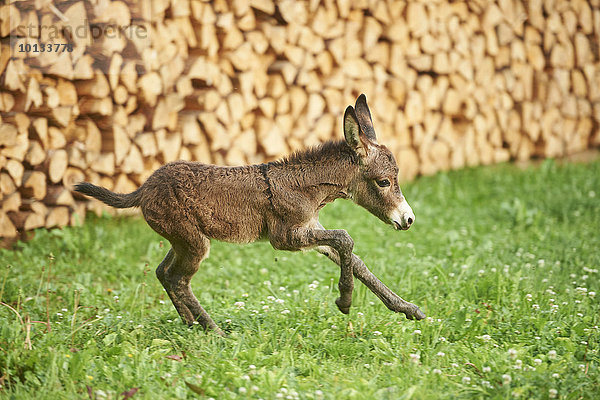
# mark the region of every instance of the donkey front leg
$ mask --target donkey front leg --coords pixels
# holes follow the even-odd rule
[[[369,270],[361,259],[356,255],[352,253],[352,270],[354,275],[366,286],[391,310],[395,312],[401,312],[405,314],[408,319],[413,319],[420,320],[425,318],[425,314],[416,305],[406,301],[391,290],[384,284]],[[340,258],[335,250],[327,246],[320,246],[315,249],[320,253],[323,254],[340,266]]]
[[[279,236],[271,236],[271,242],[275,248],[289,250],[298,250],[320,246],[327,246],[335,249],[337,255],[339,260],[340,272],[340,277],[338,285],[340,295],[335,302],[341,312],[348,315],[352,300],[352,293],[354,287],[352,265],[352,251],[354,243],[352,239],[346,231],[342,230],[330,230],[307,228],[302,228],[289,231]]]

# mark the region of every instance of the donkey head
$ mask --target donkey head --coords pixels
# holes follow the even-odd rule
[[[398,166],[392,154],[388,148],[377,143],[376,137],[370,112],[366,102],[366,96],[362,93],[356,101],[355,109],[349,105],[344,114],[344,133],[346,142],[358,156],[360,163],[359,172],[351,184],[349,189],[354,201],[385,222],[393,225],[396,229],[407,230],[415,220],[414,214],[404,197],[398,183]]]

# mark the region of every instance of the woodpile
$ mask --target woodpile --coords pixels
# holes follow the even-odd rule
[[[536,157],[560,157],[600,145],[600,0],[397,1],[393,0],[138,0],[49,1],[29,0],[0,5],[0,237],[9,238],[34,228],[62,226],[83,221],[87,209],[102,213],[102,206],[73,195],[71,185],[84,179],[119,192],[132,191],[159,165],[179,159],[227,165],[265,162],[319,142],[342,137],[342,113],[358,94],[366,92],[380,140],[396,154],[403,180],[448,169]]]

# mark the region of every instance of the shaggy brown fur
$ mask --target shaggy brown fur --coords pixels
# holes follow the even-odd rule
[[[353,276],[357,277],[393,311],[404,313],[408,318],[421,319],[426,317],[416,305],[406,302],[379,281],[353,252],[353,240],[345,230],[325,230],[318,221],[318,212],[326,204],[338,198],[349,198],[397,229],[408,229],[414,220],[414,214],[404,199],[397,181],[398,169],[391,152],[377,142],[365,97],[361,94],[354,108],[349,105],[344,116],[345,140],[327,143],[292,155],[279,161],[258,165],[235,167],[223,167],[183,161],[172,162],[156,170],[140,188],[130,194],[117,194],[89,183],[77,184],[75,190],[117,208],[140,207],[149,226],[170,242],[172,247],[155,272],[183,320],[190,325],[197,321],[206,329],[222,332],[201,306],[191,290],[190,281],[202,260],[208,256],[211,239],[240,243],[247,243],[267,238],[275,249],[294,250],[313,248],[326,255],[341,267],[339,286],[340,296],[335,302],[342,313],[348,313],[352,300]]]

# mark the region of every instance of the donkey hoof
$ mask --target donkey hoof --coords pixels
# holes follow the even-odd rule
[[[426,318],[426,314],[421,311],[418,306],[414,306],[414,309],[413,309],[409,311],[405,312],[406,318],[412,320],[421,320]]]
[[[335,301],[336,304],[338,308],[341,312],[345,314],[349,314],[350,305],[346,305],[342,304],[342,300],[341,298],[337,298]]]

